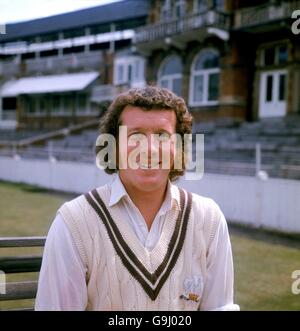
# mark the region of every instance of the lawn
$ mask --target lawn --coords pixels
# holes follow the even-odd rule
[[[300,269],[300,244],[299,240],[285,237],[256,230],[230,226],[230,232],[233,250],[235,270],[235,300],[240,306],[242,310],[300,310],[300,295],[295,295],[291,293],[292,280],[291,275],[294,270]],[[46,235],[50,225],[55,216],[56,211],[63,202],[72,199],[75,195],[52,192],[25,185],[0,182],[0,237],[9,236],[25,236]],[[32,300],[23,300],[16,302],[0,302],[0,308],[11,307],[25,307],[32,304]],[[16,250],[0,249],[0,256],[16,253]],[[8,279],[13,281],[24,279],[24,275],[9,275]],[[26,275],[26,279],[37,279],[37,274]],[[33,250],[29,248],[28,254],[32,254]],[[24,248],[20,254],[26,255]],[[37,254],[37,248],[33,252]]]

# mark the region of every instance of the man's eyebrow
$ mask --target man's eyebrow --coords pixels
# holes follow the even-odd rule
[[[127,130],[130,131],[142,131],[146,129],[142,127],[131,127],[133,128],[127,127]]]
[[[173,133],[168,130],[163,128],[158,128],[153,131],[156,133],[166,133],[171,134]],[[128,132],[135,131],[143,131],[147,129],[143,127],[131,127],[133,128],[128,128]]]

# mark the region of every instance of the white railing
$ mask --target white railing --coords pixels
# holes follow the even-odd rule
[[[292,12],[295,10],[300,9],[300,1],[294,1],[288,2],[282,1],[279,5],[273,4],[268,3],[260,6],[256,6],[239,10],[235,14],[235,28],[240,28],[262,24],[267,23],[278,20],[283,19],[291,18]]]
[[[0,119],[4,121],[8,120],[9,121],[16,121],[16,111],[15,109],[13,110],[2,110],[1,117]]]
[[[261,148],[260,144],[256,144],[255,149],[234,154],[217,151],[206,151],[204,157],[205,157],[204,164],[205,171],[218,174],[235,175],[255,177],[278,178],[296,179],[300,181],[300,150],[293,152],[284,152],[278,153],[265,151]],[[86,141],[82,138],[72,143],[72,147],[68,142],[61,140],[61,144],[57,145],[60,141],[56,145],[50,144],[49,147],[41,147],[31,146],[24,148],[25,146],[38,141],[46,140],[45,137],[49,138],[54,137],[53,133],[47,133],[36,137],[21,140],[23,141],[7,143],[6,148],[0,149],[0,156],[6,156],[15,157],[16,155],[26,159],[50,159],[54,157],[60,160],[76,160],[80,162],[91,162],[94,158],[94,147],[90,149],[90,141]],[[57,131],[56,136],[59,136]],[[193,159],[196,159],[194,154]]]
[[[96,52],[81,53],[66,55],[32,59],[26,60],[26,72],[30,74],[30,73],[43,72],[48,72],[64,70],[71,69],[79,69],[83,68],[94,69],[98,69],[103,61],[103,53],[98,51],[94,51]]]
[[[5,46],[0,47],[0,54],[20,54],[34,52],[46,51],[71,47],[90,45],[97,43],[102,43],[116,41],[120,40],[133,39],[135,32],[131,29],[127,29],[125,30],[114,31],[92,35],[88,35],[65,39],[61,39],[53,41],[41,42],[28,43],[24,41],[8,43],[5,44]]]
[[[119,94],[128,90],[129,86],[127,84],[125,85],[116,86],[112,85],[103,85],[95,86],[92,90],[91,102],[99,103],[105,101],[111,101]]]
[[[20,73],[20,67],[18,63],[15,62],[17,61],[11,60],[0,60],[0,76],[9,77],[13,77]]]
[[[180,179],[178,185],[185,188],[189,191],[212,198],[219,204],[227,220],[256,227],[262,227],[282,231],[300,233],[300,224],[299,220],[300,210],[300,205],[297,201],[296,197],[300,196],[300,181],[269,178],[265,181],[256,177],[234,176],[205,173],[201,180],[190,180]],[[91,163],[72,162],[45,160],[14,158],[0,156],[0,179],[13,182],[21,182],[50,189],[81,194],[111,181],[111,177]]]
[[[137,43],[152,41],[158,39],[164,38],[168,36],[179,34],[206,27],[212,26],[221,28],[227,30],[230,26],[230,18],[228,14],[227,14],[211,10],[206,12],[188,16],[178,19],[174,19],[167,22],[158,23],[137,29],[134,41]]]

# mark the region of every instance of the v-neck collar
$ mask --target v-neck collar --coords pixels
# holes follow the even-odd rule
[[[108,197],[102,193],[101,188],[92,191],[85,195],[86,199],[98,215],[100,221],[104,224],[110,239],[119,257],[124,265],[131,274],[141,285],[152,300],[155,300],[161,288],[167,279],[175,264],[181,251],[184,241],[192,202],[192,198],[191,194],[175,186],[180,202],[180,209],[174,207],[167,215],[160,238],[153,250],[149,251],[142,245],[128,224],[124,221],[117,204],[114,208],[110,208],[110,212],[106,206],[109,204]]]
[[[119,203],[121,199],[126,198],[134,205],[134,204],[124,186],[120,178],[119,174],[117,174],[114,179],[110,185],[110,196],[108,204],[109,207],[113,207],[115,204]],[[168,205],[169,201],[171,206],[167,205],[164,206],[166,210],[170,210],[175,202],[180,210],[180,205],[179,196],[175,185],[172,184],[170,180],[168,180],[167,187],[166,195],[165,199],[163,203],[164,204],[167,202]]]

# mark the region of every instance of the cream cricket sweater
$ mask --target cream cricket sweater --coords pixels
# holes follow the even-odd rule
[[[207,268],[207,256],[222,214],[218,206],[210,199],[175,188],[180,200],[180,207],[175,204],[167,214],[159,241],[152,251],[148,251],[140,242],[128,224],[122,220],[122,215],[117,205],[111,208],[107,207],[110,197],[110,185],[105,185],[64,204],[59,210],[70,231],[81,258],[88,271],[86,278],[88,295],[88,303],[87,310],[197,310],[201,304],[202,296],[206,280]]]

